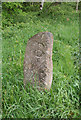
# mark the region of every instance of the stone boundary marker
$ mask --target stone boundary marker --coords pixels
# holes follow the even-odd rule
[[[39,89],[45,89],[49,90],[51,87],[52,82],[53,70],[52,56],[53,42],[53,37],[52,33],[48,32],[41,32],[35,35],[31,38],[28,40],[25,54],[24,63],[24,78],[23,83],[24,81],[24,85],[25,87],[27,83],[29,82],[33,85],[37,85],[35,86]]]

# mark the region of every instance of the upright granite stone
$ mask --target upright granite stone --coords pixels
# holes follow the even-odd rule
[[[24,85],[25,87],[27,83],[30,82],[34,85],[34,83],[37,87],[37,88],[41,89],[45,89],[49,90],[51,88],[52,80],[53,72],[52,74],[53,70],[52,55],[53,41],[53,37],[52,33],[48,32],[41,32],[35,35],[30,39],[28,41],[25,54],[24,63]]]

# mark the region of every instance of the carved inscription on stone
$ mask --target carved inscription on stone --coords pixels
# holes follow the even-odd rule
[[[48,32],[41,32],[37,34],[30,39],[28,41],[25,54],[24,63],[24,85],[25,87],[27,83],[30,82],[34,85],[36,82],[37,86],[38,87],[43,88],[49,90],[51,88],[52,80],[53,69],[52,56],[53,41],[53,37],[52,33]]]

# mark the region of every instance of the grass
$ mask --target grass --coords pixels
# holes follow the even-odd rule
[[[3,118],[78,118],[80,117],[79,108],[79,75],[78,71],[79,69],[78,65],[79,45],[79,17],[74,8],[65,4],[65,7],[63,4],[59,9],[58,6],[57,6],[50,8],[48,12],[44,12],[43,10],[39,17],[39,12],[26,12],[28,13],[23,12],[16,15],[11,16],[10,21],[8,21],[9,18],[5,19],[5,16],[3,16],[3,32],[2,30],[3,38],[3,59],[2,57],[3,63],[2,69],[3,73],[3,80],[2,85],[3,91],[2,96]],[[28,39],[39,32],[43,32],[44,31],[48,31],[52,33],[54,37],[53,52],[53,78],[51,90],[43,92],[43,91],[39,92],[36,88],[31,88],[33,87],[28,84],[25,91],[23,84],[23,64],[25,51]],[[53,9],[56,8],[55,10],[58,10],[54,12]],[[68,8],[67,12],[64,8]],[[58,11],[60,11],[60,15],[59,13]],[[60,10],[63,10],[63,12],[61,11]]]

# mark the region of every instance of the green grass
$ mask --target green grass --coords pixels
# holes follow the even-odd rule
[[[26,12],[20,13],[13,18],[13,15],[10,19],[12,21],[7,21],[8,19],[5,19],[5,16],[3,16],[3,47],[2,45],[3,51],[3,64],[2,68],[3,74],[3,80],[2,85],[3,91],[2,95],[3,95],[2,99],[3,113],[3,118],[77,118],[80,116],[79,111],[79,75],[78,71],[79,69],[78,65],[79,45],[79,20],[78,13],[71,7],[67,6],[67,4],[66,4],[68,11],[65,10],[63,5],[62,5],[60,10],[64,9],[63,10],[63,14],[59,14],[59,12],[54,12],[52,8],[51,7],[47,13],[42,12],[40,16],[38,16],[38,12]],[[32,37],[34,35],[38,33],[44,31],[48,31],[52,33],[54,37],[53,52],[53,78],[51,90],[49,92],[47,91],[43,92],[43,91],[39,92],[36,88],[32,88],[32,86],[28,85],[25,91],[23,84],[23,64],[25,51],[28,39]],[[57,5],[55,10],[59,9],[58,8]],[[69,21],[67,21],[67,18],[69,18]]]

